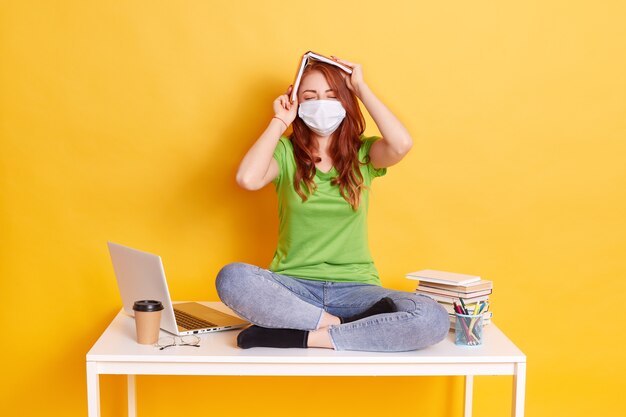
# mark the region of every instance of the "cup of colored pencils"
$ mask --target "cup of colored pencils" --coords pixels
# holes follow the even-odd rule
[[[488,303],[485,302],[475,305],[472,310],[468,309],[462,299],[460,299],[460,304],[453,303],[456,314],[455,321],[455,344],[463,346],[478,346],[482,345],[483,339],[483,314],[488,310]]]

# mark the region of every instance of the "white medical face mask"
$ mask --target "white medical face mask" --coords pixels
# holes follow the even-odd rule
[[[318,135],[322,137],[330,136],[339,126],[345,117],[346,112],[341,103],[337,100],[309,100],[299,104],[298,115],[309,128]]]

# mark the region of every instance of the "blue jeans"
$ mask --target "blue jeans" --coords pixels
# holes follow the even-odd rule
[[[252,323],[262,327],[317,330],[324,311],[339,317],[347,317],[362,313],[383,297],[391,297],[397,308],[397,312],[379,314],[348,323],[328,326],[329,335],[335,350],[350,350],[387,352],[416,350],[437,343],[445,338],[449,329],[449,320],[447,311],[428,296],[388,289],[375,285],[359,283],[327,282],[302,279],[278,274],[256,266],[243,263],[231,263],[221,269],[216,279],[216,286],[220,299],[235,312]]]

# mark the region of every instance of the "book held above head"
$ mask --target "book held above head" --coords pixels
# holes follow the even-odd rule
[[[339,68],[348,74],[352,74],[352,70],[348,67],[339,63],[331,58],[316,53],[311,51],[307,51],[302,57],[294,80],[293,87],[290,98],[290,100],[292,103],[296,100],[297,94],[300,84],[304,70],[311,59],[319,61],[335,66]]]

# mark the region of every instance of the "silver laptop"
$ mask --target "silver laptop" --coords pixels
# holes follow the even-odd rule
[[[159,256],[110,242],[108,242],[108,246],[116,276],[125,312],[134,317],[133,305],[135,301],[148,299],[161,301],[164,307],[161,320],[161,328],[166,331],[179,336],[240,328],[250,323],[240,318],[217,310],[196,302],[190,302],[173,304],[170,298],[162,262]]]

